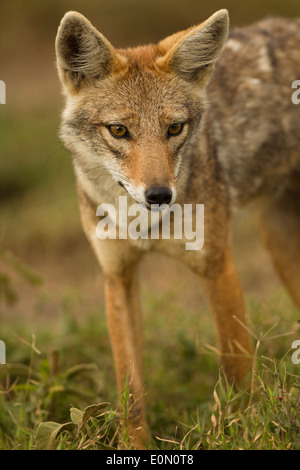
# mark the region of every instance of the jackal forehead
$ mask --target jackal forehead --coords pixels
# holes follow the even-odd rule
[[[75,108],[80,115],[85,115],[91,120],[96,122],[98,120],[109,122],[116,122],[120,121],[129,122],[136,124],[145,118],[151,121],[155,120],[176,121],[185,121],[193,118],[194,115],[198,115],[205,105],[205,100],[203,96],[198,96],[196,100],[185,86],[171,78],[159,77],[152,73],[141,73],[137,72],[107,80],[107,83],[100,82],[83,94],[81,99],[75,102]]]

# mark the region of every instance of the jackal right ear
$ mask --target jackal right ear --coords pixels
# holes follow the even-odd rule
[[[214,62],[217,60],[227,37],[229,25],[229,19],[227,10],[223,9],[218,11],[200,25],[192,27],[187,30],[176,33],[168,37],[159,43],[159,47],[162,55],[156,62],[159,67],[172,71],[183,78],[188,81],[200,81],[202,85],[211,74]]]
[[[114,64],[119,58],[113,47],[102,34],[98,32],[88,20],[82,15],[76,12],[69,11],[64,16],[58,29],[56,40],[56,52],[58,69],[61,81],[66,88],[71,92],[77,92],[82,88],[96,79],[104,78],[112,69]]]

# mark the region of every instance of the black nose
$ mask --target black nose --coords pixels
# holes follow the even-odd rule
[[[171,190],[167,187],[163,186],[154,186],[145,191],[145,196],[147,203],[152,204],[169,204],[172,198],[172,194]]]

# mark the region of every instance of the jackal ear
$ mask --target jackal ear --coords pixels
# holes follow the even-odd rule
[[[161,51],[165,51],[165,55],[157,60],[158,66],[167,67],[183,78],[189,81],[201,80],[201,83],[210,76],[214,63],[219,56],[228,34],[229,24],[229,18],[227,10],[223,9],[218,11],[205,21],[199,25],[180,32],[168,37],[159,43]]]
[[[71,92],[76,92],[94,80],[104,78],[111,70],[114,63],[118,60],[117,55],[113,47],[102,34],[98,32],[88,20],[82,15],[76,12],[69,11],[63,18],[57,32],[56,41],[56,50],[57,64],[60,78],[64,86]]]

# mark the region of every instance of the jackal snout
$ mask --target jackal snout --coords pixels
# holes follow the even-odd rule
[[[175,174],[176,160],[168,148],[166,144],[161,145],[159,137],[153,133],[153,142],[151,150],[148,145],[135,145],[132,143],[131,147],[128,151],[127,156],[120,162],[120,170],[118,174],[118,182],[129,194],[134,200],[150,209],[152,205],[172,204],[175,202],[177,194],[176,187],[176,179]]]

